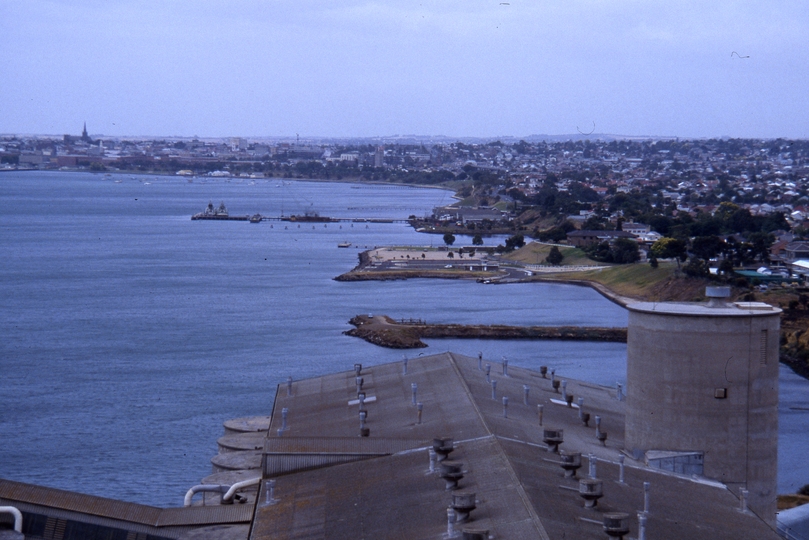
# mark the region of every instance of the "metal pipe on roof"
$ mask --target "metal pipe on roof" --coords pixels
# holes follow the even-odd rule
[[[275,504],[276,501],[274,497],[274,491],[276,480],[274,479],[270,479],[266,481],[265,486],[266,491],[265,498],[265,505]]]
[[[411,383],[412,399],[412,403],[413,405],[417,405],[417,383]]]
[[[746,489],[741,489],[740,492],[741,497],[740,498],[740,510],[743,514],[748,512],[748,501],[749,491]]]
[[[22,533],[22,529],[23,517],[21,511],[15,507],[11,506],[0,506],[0,513],[5,513],[14,515],[14,530],[19,533]]]
[[[502,372],[503,376],[507,377],[508,375],[508,361],[507,359],[504,355],[502,358]]]
[[[203,492],[210,492],[223,493],[228,492],[229,486],[216,484],[200,484],[192,487],[188,490],[184,498],[184,506],[187,507],[191,506],[193,497],[196,493]]]
[[[421,425],[422,421],[423,403],[418,401],[417,406],[417,424]]]
[[[502,400],[503,406],[503,416],[504,418],[508,418],[508,403],[509,401],[507,396],[503,396]]]
[[[491,382],[492,395],[492,399],[495,400],[496,398],[496,391],[497,381],[492,379]]]
[[[451,507],[447,507],[447,537],[451,538],[457,536],[454,530],[455,516],[455,512]]]
[[[641,512],[642,513],[638,513],[639,527],[638,540],[646,540],[646,523],[647,517],[645,513]]]
[[[231,501],[235,495],[237,491],[249,486],[256,485],[260,483],[262,479],[260,476],[255,478],[235,483],[231,486],[222,498],[223,503]]]
[[[619,462],[619,480],[618,480],[621,484],[625,483],[625,457],[622,453],[618,458]]]
[[[523,385],[524,399],[524,404],[527,405],[529,404],[529,395],[530,389],[528,385]]]
[[[648,514],[649,512],[650,495],[649,492],[650,486],[650,482],[643,482],[644,496],[644,514]]]

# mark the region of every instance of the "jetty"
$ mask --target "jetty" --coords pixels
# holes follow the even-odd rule
[[[383,347],[399,349],[422,348],[428,347],[421,339],[440,338],[503,339],[541,339],[575,341],[627,342],[627,329],[619,327],[538,326],[483,325],[439,324],[429,324],[419,319],[395,320],[385,315],[357,315],[349,321],[355,328],[344,332],[345,335],[361,338],[369,342]]]

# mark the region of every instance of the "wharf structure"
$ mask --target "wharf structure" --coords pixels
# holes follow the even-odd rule
[[[250,485],[255,491],[243,494],[244,504],[219,505],[220,492],[199,507],[155,509],[61,492],[51,498],[38,487],[0,481],[0,504],[20,507],[27,523],[26,538],[70,539],[89,537],[68,535],[60,519],[116,527],[122,532],[115,539],[257,540],[305,538],[514,539],[776,539],[775,514],[765,491],[775,500],[775,446],[767,422],[775,405],[768,364],[760,370],[761,354],[770,355],[770,338],[777,343],[777,310],[766,305],[728,304],[714,298],[710,304],[685,308],[680,304],[630,305],[628,388],[611,388],[567,379],[550,369],[531,370],[449,352],[379,365],[355,365],[347,371],[279,385],[271,416],[228,422],[214,465],[216,482]],[[678,357],[673,344],[690,338],[696,342]],[[655,413],[658,423],[643,417]]]

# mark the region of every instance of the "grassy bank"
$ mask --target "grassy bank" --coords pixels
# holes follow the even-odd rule
[[[560,271],[570,266],[607,266],[599,269],[534,275],[532,281],[568,281],[595,283],[604,287],[616,295],[638,300],[663,301],[698,301],[704,299],[704,287],[712,282],[706,279],[678,276],[676,262],[660,262],[656,269],[645,263],[623,265],[611,265],[598,263],[588,258],[582,250],[577,248],[558,246],[564,258],[560,266]],[[533,242],[503,258],[524,264],[543,264],[551,249],[551,245]]]

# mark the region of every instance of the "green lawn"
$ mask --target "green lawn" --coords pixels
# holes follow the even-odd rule
[[[551,246],[534,242],[530,242],[524,247],[509,254],[504,255],[505,259],[511,260],[525,264],[546,264],[545,259],[550,251]],[[579,265],[599,265],[603,264],[592,260],[587,257],[582,250],[572,247],[559,247],[560,251],[564,257],[561,263],[562,266]]]

